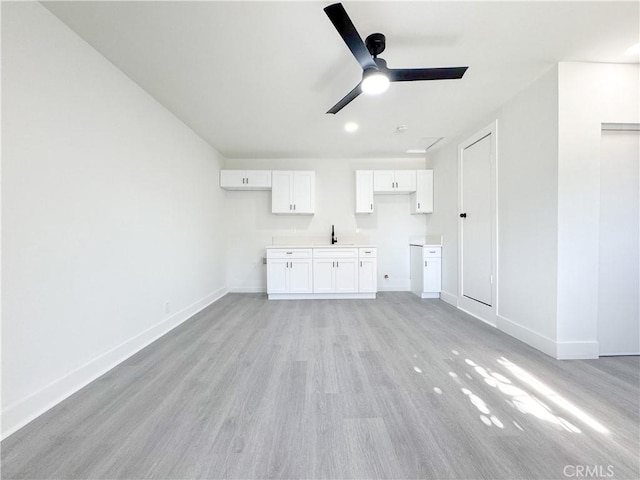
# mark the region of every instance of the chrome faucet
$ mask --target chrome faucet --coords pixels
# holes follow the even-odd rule
[[[332,225],[331,239],[331,243],[332,245],[337,243],[337,239],[335,235],[334,229],[334,225]]]

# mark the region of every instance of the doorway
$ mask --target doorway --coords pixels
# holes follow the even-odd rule
[[[459,271],[458,304],[459,308],[492,325],[496,325],[496,274],[497,257],[496,184],[496,149],[497,121],[460,143],[458,150],[459,162]]]
[[[601,143],[600,186],[599,269],[598,278],[598,336],[600,355],[640,355],[640,256],[639,252],[640,234],[640,125],[604,124],[602,132]]]

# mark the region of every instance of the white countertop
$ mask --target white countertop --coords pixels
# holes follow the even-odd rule
[[[268,249],[290,249],[313,248],[376,248],[376,245],[362,244],[345,244],[338,243],[334,244],[313,244],[303,245],[299,244],[293,245],[269,245],[264,248]]]
[[[410,246],[415,246],[431,248],[432,247],[442,247],[442,243],[410,243]]]

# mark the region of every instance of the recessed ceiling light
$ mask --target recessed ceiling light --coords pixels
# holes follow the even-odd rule
[[[403,133],[407,131],[409,127],[408,126],[403,124],[396,127],[396,133]]]
[[[627,55],[639,55],[640,53],[640,43],[636,44],[627,49],[625,53]]]
[[[426,149],[409,149],[405,151],[407,152],[405,153],[412,154],[421,154],[426,153]]]
[[[352,133],[358,130],[359,127],[357,123],[353,122],[347,122],[344,127],[345,131]]]

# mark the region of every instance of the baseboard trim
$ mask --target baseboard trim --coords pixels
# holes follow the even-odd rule
[[[408,283],[405,285],[392,285],[388,286],[384,285],[381,286],[380,282],[378,282],[378,291],[385,292],[383,291],[392,292],[409,292],[411,291],[410,286]]]
[[[277,294],[268,294],[268,300],[297,300],[332,299],[376,299],[376,293],[313,293],[309,294],[301,293]]]
[[[264,287],[231,287],[228,289],[228,293],[266,293],[266,288]]]
[[[128,340],[105,352],[59,379],[27,397],[4,408],[0,418],[2,429],[1,437],[4,439],[24,426],[79,390],[170,331],[227,294],[227,288],[220,288]]]
[[[574,342],[557,342],[556,347],[556,354],[555,358],[560,360],[579,359],[595,359],[599,358],[599,342],[595,341],[576,341]]]
[[[440,298],[445,302],[457,308],[458,306],[458,300],[457,295],[448,292],[442,291],[440,293]]]
[[[599,357],[605,357],[626,356],[640,356],[640,351],[635,351],[637,352],[628,352],[608,353],[599,353]]]
[[[556,359],[557,349],[557,345],[555,341],[545,336],[500,315],[497,315],[497,322],[496,326],[500,330],[534,348]]]
[[[496,329],[496,325],[478,315],[479,314],[470,311],[459,305],[456,307],[461,311],[490,326]]]

